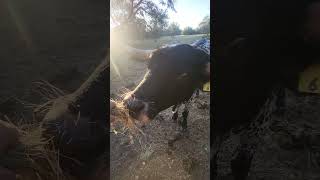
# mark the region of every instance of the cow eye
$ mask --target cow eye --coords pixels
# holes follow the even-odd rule
[[[187,73],[183,73],[179,75],[177,79],[181,79],[187,77],[188,74]]]

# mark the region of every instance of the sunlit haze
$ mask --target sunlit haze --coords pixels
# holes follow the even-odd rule
[[[180,26],[181,30],[182,29],[188,26],[194,28],[198,27],[199,24],[206,15],[210,15],[210,0],[177,0],[175,4],[175,8],[177,12],[171,11],[170,10],[168,14],[169,16],[169,22],[177,22]]]

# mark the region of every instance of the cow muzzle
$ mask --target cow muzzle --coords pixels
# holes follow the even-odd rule
[[[150,121],[150,117],[148,116],[149,104],[141,100],[136,98],[133,94],[129,94],[124,100],[124,104],[128,109],[129,111],[129,115],[135,119],[144,123],[146,123]]]

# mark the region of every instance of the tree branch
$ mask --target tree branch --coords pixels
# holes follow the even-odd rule
[[[134,6],[134,4],[133,6],[134,2],[133,4],[134,0],[131,0],[131,7],[129,11],[128,21],[132,19],[133,13],[134,8],[133,10]]]
[[[137,4],[133,6],[133,9],[137,8],[143,1],[144,0],[140,0]]]
[[[137,13],[139,10],[143,9],[142,7],[138,7],[141,5],[142,2],[143,4],[144,0],[139,0],[139,1],[138,3],[134,5],[134,0],[131,0],[131,7],[130,14],[128,18],[129,20],[133,18]],[[137,10],[134,10],[135,9]]]
[[[139,11],[140,10],[144,10],[142,11],[147,12],[145,8],[141,7],[139,7],[133,14],[134,17]]]

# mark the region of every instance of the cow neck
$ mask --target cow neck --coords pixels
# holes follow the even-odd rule
[[[74,103],[75,103],[80,106],[81,111],[82,110],[88,110],[88,111],[93,108],[107,108],[106,105],[108,95],[109,73],[109,59],[105,59],[95,70],[83,84],[73,93]]]

